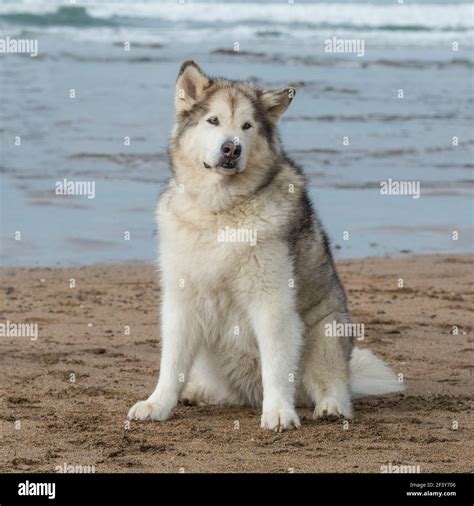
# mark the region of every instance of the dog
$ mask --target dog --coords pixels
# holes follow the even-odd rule
[[[160,264],[162,293],[161,316],[161,366],[157,386],[148,399],[135,404],[128,413],[128,419],[165,421],[170,418],[180,399],[195,403],[225,404],[261,407],[261,427],[275,432],[301,427],[295,406],[314,406],[314,417],[352,417],[351,399],[358,396],[402,391],[403,386],[387,365],[368,350],[353,347],[353,336],[327,333],[336,325],[350,325],[345,292],[335,268],[328,239],[309,198],[304,173],[283,151],[276,124],[295,96],[295,89],[290,87],[273,91],[264,90],[248,83],[209,77],[193,60],[182,63],[177,80],[175,97],[176,119],[169,146],[172,175],[158,202],[156,213],[160,240]]]

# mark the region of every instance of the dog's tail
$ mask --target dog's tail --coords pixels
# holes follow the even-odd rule
[[[402,392],[405,388],[403,383],[399,381],[396,375],[387,365],[384,361],[377,357],[369,350],[354,347],[352,351],[352,355],[350,361],[351,383],[352,397],[359,397],[369,395],[380,395],[395,392]]]

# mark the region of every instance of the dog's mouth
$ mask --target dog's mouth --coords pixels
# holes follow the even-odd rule
[[[206,168],[225,175],[233,175],[238,173],[240,169],[239,168],[238,164],[234,161],[229,161],[227,162],[219,163],[219,164],[213,167],[212,167],[208,164],[205,162],[203,162],[204,167]]]

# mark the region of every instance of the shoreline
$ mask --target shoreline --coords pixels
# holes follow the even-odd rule
[[[344,429],[343,421],[312,421],[310,409],[298,409],[302,423],[301,430],[277,435],[259,429],[259,411],[251,408],[179,405],[173,418],[165,423],[131,423],[128,429],[125,420],[128,407],[149,394],[157,379],[159,360],[159,288],[154,265],[143,263],[104,264],[69,268],[1,268],[3,308],[0,321],[38,323],[40,337],[33,341],[26,337],[2,337],[0,416],[2,434],[0,468],[4,472],[55,472],[56,466],[94,466],[97,472],[181,472],[268,472],[352,472],[382,472],[383,466],[418,465],[421,472],[473,472],[467,442],[472,436],[469,419],[470,390],[472,371],[472,290],[467,270],[474,260],[473,255],[415,255],[398,258],[373,257],[335,262],[347,292],[353,322],[365,324],[365,338],[354,345],[370,348],[404,378],[408,387],[405,393],[362,398],[354,402],[354,417]],[[398,288],[399,279],[403,279],[404,288]]]
[[[0,265],[0,276],[4,272],[20,270],[21,271],[26,270],[30,271],[41,270],[47,271],[72,270],[80,270],[92,268],[108,268],[137,267],[154,267],[155,263],[152,261],[136,259],[130,259],[121,261],[102,261],[82,264],[66,265]],[[472,257],[474,263],[474,253],[464,251],[449,253],[412,253],[411,251],[401,252],[398,254],[391,254],[371,255],[362,257],[344,258],[338,258],[336,252],[337,248],[331,242],[331,251],[335,265],[348,264],[354,262],[372,261],[370,260],[381,261],[385,260],[392,261],[401,261],[411,259],[417,259],[441,257],[447,257],[456,259],[458,257]]]

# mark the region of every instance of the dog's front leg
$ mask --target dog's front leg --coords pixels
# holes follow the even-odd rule
[[[263,391],[263,401],[261,423],[261,427],[276,431],[288,430],[301,427],[294,405],[295,385],[302,341],[302,325],[292,300],[293,294],[289,293],[291,289],[280,287],[276,290],[255,292],[250,302],[250,316],[258,344],[261,360]]]
[[[179,396],[187,382],[189,373],[197,348],[199,334],[195,326],[195,321],[185,309],[187,304],[171,292],[165,290],[162,308],[162,330],[161,337],[162,347],[160,373],[156,388],[147,400],[137,402],[129,411],[128,418],[142,420],[150,419],[162,421],[170,418],[177,404]]]

